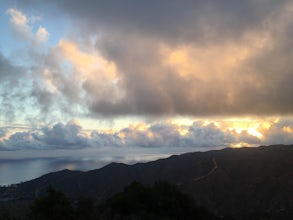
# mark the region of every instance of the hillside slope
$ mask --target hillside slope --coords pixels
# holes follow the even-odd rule
[[[117,163],[112,163],[100,169],[85,172],[64,170],[59,172],[51,173],[30,181],[20,184],[13,188],[0,188],[0,199],[33,199],[44,193],[49,184],[61,190],[70,197],[74,199],[82,195],[92,196],[99,201],[103,201],[112,195],[122,190],[124,186],[135,180],[147,184],[152,184],[157,180],[167,181],[179,187],[182,191],[191,195],[199,204],[204,206],[219,216],[231,216],[237,219],[287,219],[293,216],[293,146],[266,146],[255,148],[247,148],[235,149],[229,148],[215,151],[188,153],[181,155],[146,163],[140,163],[133,165],[128,165]]]

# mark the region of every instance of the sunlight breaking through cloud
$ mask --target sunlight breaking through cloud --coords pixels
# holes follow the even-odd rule
[[[265,145],[270,143],[275,139],[274,143],[289,144],[292,140],[293,120],[281,120],[271,119],[270,122],[257,121],[256,119],[250,120],[246,119],[242,121],[239,119],[236,121],[218,120],[217,123],[204,121],[193,121],[191,125],[187,125],[173,124],[167,121],[165,122],[146,124],[142,123],[131,125],[122,129],[103,131],[83,129],[77,120],[72,120],[65,124],[60,123],[50,126],[41,127],[36,130],[13,131],[13,129],[7,130],[1,135],[0,145],[1,150],[46,149],[75,149],[109,147],[132,147],[155,148],[170,148],[174,147],[185,148],[193,148],[196,150],[220,146],[232,147]]]

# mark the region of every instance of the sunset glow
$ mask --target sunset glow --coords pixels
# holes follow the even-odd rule
[[[1,16],[2,42],[0,49],[0,150],[13,156],[14,152],[40,151],[46,154],[46,150],[63,150],[67,151],[97,149],[102,152],[119,148],[122,155],[125,148],[162,152],[172,154],[167,149],[175,148],[178,152],[197,151],[227,147],[238,147],[293,143],[293,65],[292,30],[293,24],[292,1],[287,0],[274,2],[257,1],[204,1],[198,0],[183,2],[178,0],[149,2],[150,1],[75,1],[56,0],[48,1],[7,1],[1,3]]]

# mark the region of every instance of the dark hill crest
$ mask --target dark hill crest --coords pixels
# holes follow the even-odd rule
[[[229,148],[204,152],[187,153],[145,163],[139,163],[132,165],[128,165],[120,163],[112,163],[102,168],[85,172],[65,170],[45,175],[33,180],[19,184],[12,189],[5,187],[0,188],[0,196],[1,200],[10,199],[25,199],[31,200],[43,194],[50,185],[62,191],[73,200],[81,195],[94,197],[97,201],[103,201],[118,192],[122,191],[124,187],[134,181],[138,181],[149,186],[158,181],[166,181],[179,187],[180,190],[192,196],[198,204],[203,206],[220,216],[230,215],[239,219],[245,219],[254,216],[271,216],[273,220],[276,216],[280,219],[287,219],[293,215],[293,146],[279,145],[263,146],[256,148],[245,148],[235,149]]]

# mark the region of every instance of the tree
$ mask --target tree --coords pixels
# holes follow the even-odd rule
[[[94,215],[94,204],[92,199],[87,197],[80,197],[78,201],[77,200],[77,205],[75,211],[75,218],[73,219],[80,220],[91,220],[96,219]]]
[[[202,208],[197,206],[191,197],[183,193],[176,187],[166,182],[156,182],[153,187],[146,187],[137,182],[133,182],[128,186],[124,188],[124,191],[115,195],[106,202],[106,206],[111,210],[111,216],[106,219],[111,219],[114,217],[117,219],[186,219],[196,219],[200,220],[211,219],[218,219],[213,215]]]
[[[17,218],[9,216],[8,214],[2,214],[4,215],[0,215],[0,220],[19,220]]]
[[[51,187],[49,187],[47,191],[47,195],[41,198],[35,200],[30,207],[30,212],[28,215],[28,219],[33,220],[54,220],[52,219],[61,220],[67,220],[72,219],[73,211],[73,209],[69,200],[64,194],[64,193],[55,189]]]

